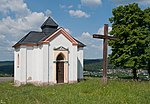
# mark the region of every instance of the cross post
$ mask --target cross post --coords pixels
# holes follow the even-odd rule
[[[107,52],[108,38],[110,40],[114,40],[115,38],[116,37],[108,36],[108,24],[104,24],[104,35],[98,34],[93,34],[93,38],[103,39],[103,78],[102,79],[103,83],[107,83]]]

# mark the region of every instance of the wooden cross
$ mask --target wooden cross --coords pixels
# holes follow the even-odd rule
[[[93,34],[93,38],[104,39],[103,44],[103,78],[102,79],[104,83],[107,83],[107,51],[108,39],[111,40],[117,39],[115,37],[109,36],[108,35],[108,24],[104,24],[104,35],[98,34]]]

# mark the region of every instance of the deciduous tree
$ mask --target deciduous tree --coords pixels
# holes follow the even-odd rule
[[[150,12],[150,10],[149,9],[141,10],[138,5],[138,4],[135,3],[127,5],[123,6],[120,6],[112,10],[113,17],[112,17],[109,19],[112,24],[112,30],[110,33],[110,35],[112,35],[116,37],[118,39],[114,40],[110,40],[109,43],[109,44],[112,48],[112,52],[110,55],[110,60],[115,66],[120,67],[126,68],[130,68],[134,71],[133,72],[134,79],[137,79],[137,72],[136,74],[137,69],[142,69],[147,67],[147,66],[149,62],[149,69],[150,67],[150,46],[149,41],[150,43],[149,34],[149,27],[150,25],[148,24],[150,19],[149,18],[150,14],[146,14]]]

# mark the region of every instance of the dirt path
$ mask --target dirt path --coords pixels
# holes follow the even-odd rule
[[[13,81],[14,79],[14,77],[0,77],[0,84],[2,82],[9,81]]]

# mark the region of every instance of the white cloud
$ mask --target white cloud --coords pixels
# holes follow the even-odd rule
[[[98,40],[94,40],[92,35],[91,34],[87,32],[83,32],[81,36],[76,38],[78,39],[83,42],[83,43],[87,45],[87,47],[90,47],[97,48],[97,49],[101,47],[100,45],[95,45],[95,43],[96,43],[100,40],[96,39]]]
[[[40,31],[40,27],[47,17],[48,14],[51,14],[51,12],[50,10],[46,10],[45,13],[41,12],[33,12],[28,8],[26,3],[22,0],[1,0],[0,3],[0,12],[4,14],[1,20],[0,21],[0,53],[4,55],[0,56],[0,60],[13,60],[13,50],[12,45],[13,45],[20,39],[29,32],[33,30],[34,31]],[[16,16],[15,17],[13,16],[12,15],[12,14]]]
[[[23,0],[0,0],[0,12],[6,15],[10,12],[16,13],[14,14],[17,16],[22,16],[26,15],[30,13],[30,11],[27,7],[27,6],[26,2],[25,4]]]
[[[4,35],[0,35],[0,40],[2,40],[6,37]]]
[[[102,2],[101,0],[81,0],[81,4],[87,6],[93,6],[91,7],[96,6],[97,6],[103,3]]]
[[[104,33],[104,26],[98,29],[98,34],[99,34],[103,35]],[[112,27],[108,27],[108,34],[112,29]]]
[[[31,13],[31,14],[21,18],[18,18],[14,19],[9,16],[6,16],[8,17],[2,19],[1,21],[0,19],[0,28],[1,34],[3,34],[7,36],[11,36],[16,37],[20,36],[25,35],[25,33],[30,31],[31,30],[40,30],[40,26],[45,19],[46,18],[43,13],[40,13],[35,12]]]
[[[71,36],[72,32],[67,28],[64,28],[66,32],[67,31]]]
[[[77,39],[84,43],[86,46],[85,51],[84,49],[85,54],[85,58],[97,58],[95,59],[99,58],[102,58],[103,56],[103,39],[94,39],[92,35],[93,34],[91,34],[88,32],[83,32],[81,36],[77,37]],[[97,33],[100,34],[104,34],[104,27],[101,27],[99,28]],[[111,48],[109,46],[108,48],[108,54],[112,53],[111,52]],[[109,33],[112,29],[112,27],[108,27],[108,31]]]
[[[59,7],[63,9],[66,8],[70,9],[74,7],[73,5],[68,5],[70,6],[60,4]]]
[[[66,5],[64,5],[60,4],[59,7],[63,9],[66,8]]]
[[[69,10],[69,14],[72,16],[79,18],[85,17],[86,18],[90,17],[90,15],[80,10]]]
[[[93,35],[88,32],[83,32],[81,36],[77,37],[76,38],[80,41],[86,45],[87,46],[83,49],[86,49],[84,51],[85,55],[84,53],[85,58],[97,58],[95,59],[99,58],[102,58],[102,53],[103,47],[102,49],[103,45],[103,41],[99,39],[95,39],[91,36]]]
[[[104,47],[102,45],[98,45],[92,44],[91,47],[98,49],[102,49]]]
[[[52,11],[48,9],[45,11],[45,15],[47,16],[51,16],[52,15]]]
[[[74,5],[69,5],[68,7],[69,9],[74,7],[72,6]]]
[[[92,44],[91,41],[88,41],[92,39],[92,35],[89,35],[91,34],[87,32],[83,32],[81,36],[76,38],[78,39],[87,45],[91,45]]]

